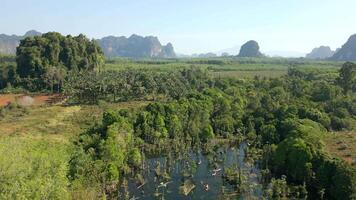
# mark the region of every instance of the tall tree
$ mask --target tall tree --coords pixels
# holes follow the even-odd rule
[[[356,80],[356,64],[349,62],[345,62],[347,63],[344,63],[341,69],[340,69],[338,81],[339,85],[343,88],[344,94],[348,94],[347,93],[350,89],[355,88]]]

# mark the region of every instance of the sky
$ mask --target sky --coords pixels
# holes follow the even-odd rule
[[[75,35],[82,33],[91,38],[99,38],[110,35],[119,36],[129,36],[133,34],[157,36],[163,44],[171,42],[177,52],[185,54],[213,52],[240,46],[248,40],[255,40],[259,43],[262,52],[298,52],[305,53],[310,52],[312,48],[323,45],[327,45],[334,49],[345,43],[349,36],[356,33],[356,0],[125,0],[5,0],[0,0],[0,33],[22,35],[27,31],[33,29],[42,32],[55,31],[65,34]]]

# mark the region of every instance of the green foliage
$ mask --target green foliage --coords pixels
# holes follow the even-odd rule
[[[223,97],[221,93],[218,91],[210,91],[210,95],[208,91],[209,96],[213,97],[214,109],[211,117],[213,122],[214,131],[219,134],[222,135],[227,135],[230,133],[234,133],[234,119],[232,118],[231,107],[231,102],[227,97]]]
[[[311,95],[313,100],[317,102],[323,102],[331,100],[336,97],[336,95],[339,93],[338,88],[324,81],[321,82],[317,82],[313,84],[312,94]]]
[[[273,154],[271,166],[274,172],[279,175],[283,174],[287,175],[289,182],[297,184],[307,183],[310,196],[314,198],[319,198],[318,194],[322,191],[327,192],[323,194],[324,198],[331,199],[337,199],[341,196],[346,199],[350,199],[355,193],[356,182],[355,175],[356,172],[354,168],[346,165],[343,161],[331,159],[324,151],[323,144],[321,143],[321,139],[325,130],[321,125],[313,121],[304,119],[285,126],[283,130],[288,132],[287,138],[278,144],[277,148]]]
[[[91,41],[83,35],[73,37],[69,35],[65,36],[55,32],[50,32],[40,36],[30,37],[21,40],[19,47],[17,47],[16,57],[17,67],[16,72],[21,79],[20,81],[20,85],[30,90],[37,90],[49,88],[53,90],[55,84],[58,90],[61,88],[67,72],[72,70],[77,71],[83,70],[100,71],[103,65],[104,61],[103,53],[95,41]]]
[[[99,72],[91,63],[76,57],[67,56],[70,61],[66,62],[62,59],[58,42],[50,43],[62,39],[55,34],[47,34],[51,39],[31,39],[50,50],[44,51],[30,45],[23,48],[24,57],[17,57],[23,60],[30,59],[30,77],[21,77],[21,83],[26,83],[27,87],[39,89],[43,86],[55,90],[62,88],[71,103],[98,103],[107,109],[110,102],[141,100],[151,100],[150,104],[137,110],[107,110],[103,115],[103,119],[101,123],[81,134],[74,142],[75,146],[69,160],[68,180],[58,181],[60,185],[70,184],[70,190],[81,191],[97,194],[96,198],[104,198],[106,194],[114,194],[128,173],[134,171],[142,164],[144,157],[141,150],[154,151],[159,154],[172,140],[182,146],[198,146],[202,143],[208,143],[215,138],[227,137],[235,134],[247,138],[250,144],[257,148],[263,148],[265,144],[272,147],[264,159],[263,166],[267,166],[273,178],[268,187],[270,198],[279,199],[293,198],[310,199],[324,198],[335,199],[339,197],[354,198],[355,181],[354,177],[355,169],[338,160],[331,159],[326,153],[321,139],[327,134],[325,130],[351,130],[354,126],[356,109],[354,93],[348,91],[345,95],[341,94],[342,84],[335,74],[338,64],[326,70],[304,69],[296,67],[290,69],[288,76],[270,79],[257,77],[253,79],[213,78],[204,67],[212,71],[224,71],[235,70],[234,64],[247,64],[238,69],[251,70],[245,67],[252,65],[291,65],[290,61],[274,59],[270,60],[255,59],[197,60],[166,60],[162,61],[148,60],[144,61],[125,60],[123,66],[141,65],[151,70],[127,69]],[[8,88],[17,83],[17,75],[7,78],[12,70],[18,71],[15,65],[7,64],[1,67],[4,76],[0,80],[4,84],[12,81]],[[184,63],[180,70],[172,68],[155,68],[155,66],[177,67],[178,63]],[[302,60],[294,60],[293,66],[305,65]],[[8,110],[6,107],[2,112],[21,112],[21,109]],[[327,67],[330,63],[318,63],[323,67]],[[76,39],[66,36],[64,41]],[[201,66],[187,68],[191,64]],[[60,80],[63,74],[66,80]],[[25,69],[20,70],[27,73]]]
[[[174,112],[176,110],[171,110],[171,108],[167,108],[169,109],[167,113],[166,120],[166,125],[168,133],[170,138],[178,138],[183,137],[183,123],[185,122],[182,122],[178,115]],[[172,107],[175,108],[176,108],[176,106]]]
[[[138,148],[133,148],[135,149],[131,149],[129,153],[128,160],[128,164],[132,166],[139,167],[142,162],[142,157],[140,152]]]
[[[280,200],[287,199],[290,194],[290,190],[287,183],[286,178],[284,175],[281,179],[278,179],[272,178],[269,189],[264,192],[266,193],[265,195],[270,199]]]
[[[215,134],[214,136],[213,127],[212,129],[211,125],[208,125],[204,128],[203,129],[200,135],[200,139],[204,142],[206,142],[214,138]]]
[[[279,138],[279,134],[278,134],[276,129],[274,125],[270,124],[268,125],[262,125],[260,134],[262,135],[262,141],[265,145],[266,143],[273,144],[278,143],[280,139]]]
[[[141,159],[139,151],[134,149],[133,127],[127,120],[126,118],[121,116],[117,113],[111,111],[104,113],[103,125],[92,129],[82,134],[76,144],[76,149],[72,155],[70,162],[70,167],[69,176],[74,184],[73,187],[93,187],[100,191],[100,193],[111,193],[116,191],[111,191],[103,190],[102,186],[109,185],[113,185],[116,189],[118,186],[118,182],[123,170],[128,164],[137,165]]]
[[[327,157],[324,157],[320,165],[317,169],[316,174],[316,178],[319,180],[320,184],[318,187],[319,190],[325,190],[327,194],[324,194],[325,199],[354,199],[356,192],[356,173],[355,168],[348,165],[340,160],[336,159],[332,159]]]
[[[195,68],[190,68],[179,71],[158,73],[154,72],[130,69],[118,71],[106,71],[101,73],[97,73],[89,71],[78,72],[70,74],[64,84],[64,93],[70,97],[73,102],[86,103],[96,103],[100,100],[111,102],[148,99],[146,100],[156,100],[157,97],[162,96],[169,99],[177,99],[195,90],[201,90],[208,87],[210,78],[206,71]]]
[[[211,117],[212,103],[210,99],[198,99],[203,97],[191,97],[187,99],[183,99],[179,101],[165,104],[157,103],[153,103],[148,105],[143,112],[138,113],[138,116],[134,126],[136,134],[147,142],[151,143],[155,143],[161,139],[168,138],[184,139],[184,137],[188,137],[198,142],[214,136],[213,135],[210,118]],[[204,138],[200,138],[201,135]]]
[[[312,164],[311,162],[313,157],[312,152],[303,139],[297,138],[288,138],[279,144],[276,150],[274,157],[274,163],[277,170],[283,171],[287,172],[288,177],[297,182],[301,183],[307,179],[311,174]]]
[[[67,168],[68,152],[64,145],[42,141],[33,141],[23,138],[9,138],[0,138],[0,154],[5,156],[0,156],[0,199],[70,199],[70,194],[67,185],[68,187],[69,182],[66,176]]]
[[[339,73],[338,84],[343,88],[344,94],[347,94],[350,89],[354,90],[356,86],[356,64],[349,62],[345,62],[347,63],[343,64],[342,68],[341,68]]]
[[[202,142],[208,142],[217,134],[223,137],[223,133],[214,133],[213,125],[219,130],[229,131],[226,127],[226,123],[215,123],[220,116],[227,118],[232,121],[228,126],[231,130],[231,133],[235,133],[234,126],[234,121],[230,110],[232,102],[223,98],[228,98],[219,91],[215,93],[220,97],[215,102],[209,93],[209,95],[205,95],[198,93],[192,93],[177,101],[162,103],[152,103],[137,111],[132,111],[128,116],[128,112],[110,110],[104,113],[102,124],[95,127],[82,134],[76,143],[76,149],[72,156],[69,175],[73,183],[72,187],[94,187],[101,193],[111,194],[111,191],[99,189],[109,185],[113,185],[117,188],[120,180],[125,171],[129,167],[139,167],[142,161],[142,156],[139,150],[139,145],[143,143],[148,144],[159,145],[170,138],[186,142],[190,141],[194,144],[198,144]],[[230,112],[224,113],[220,113],[220,109]]]
[[[103,115],[103,125],[106,126],[111,125],[117,121],[119,121],[121,116],[119,112],[116,112],[112,110],[110,110],[106,111]]]
[[[0,89],[6,88],[7,87],[9,88],[16,84],[18,80],[18,77],[16,73],[16,67],[15,63],[11,63],[5,62],[4,63],[0,63]]]

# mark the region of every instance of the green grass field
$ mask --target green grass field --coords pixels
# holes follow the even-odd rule
[[[199,67],[211,71],[215,77],[223,77],[252,78],[256,76],[265,77],[277,77],[287,74],[288,68],[293,67],[307,69],[321,70],[326,72],[337,72],[337,71],[343,63],[324,61],[316,61],[301,59],[270,58],[244,58],[231,57],[227,58],[192,58],[170,59],[136,59],[136,60],[121,58],[113,58],[106,61],[105,70],[121,70],[126,68],[130,68],[142,70],[165,71],[173,70],[190,67]]]
[[[110,104],[104,103],[97,105],[89,106],[83,105],[77,106],[66,106],[58,105],[34,106],[12,110],[6,113],[0,119],[0,180],[5,187],[0,188],[0,199],[37,199],[41,198],[50,199],[79,199],[72,196],[70,196],[82,191],[68,191],[69,181],[67,177],[69,157],[73,147],[73,140],[79,134],[96,123],[100,122],[102,118],[102,114],[104,109],[112,108],[116,109],[121,108],[136,108],[147,104],[149,102],[128,102],[124,103]]]

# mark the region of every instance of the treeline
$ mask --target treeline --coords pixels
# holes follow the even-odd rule
[[[129,69],[117,71],[105,71],[100,73],[89,71],[76,72],[69,74],[63,88],[64,94],[70,97],[70,101],[80,103],[96,103],[100,100],[111,102],[135,100],[155,100],[160,97],[166,99],[177,99],[192,91],[198,90],[198,91],[211,86],[211,78],[207,71],[196,68],[190,68],[179,71],[161,72],[161,73],[149,71]]]
[[[16,65],[12,64],[2,64],[0,80],[0,89],[11,86],[18,87],[31,91],[38,91],[47,90],[60,92],[64,81],[68,73],[72,71],[100,71],[104,63],[104,57],[100,48],[93,39],[92,41],[82,35],[74,37],[69,35],[65,36],[55,32],[50,32],[40,36],[28,37],[20,41],[16,54]],[[9,61],[13,61],[12,57]]]
[[[354,119],[356,112],[355,102],[356,82],[356,65],[352,63],[345,63],[336,77],[329,74],[320,75],[318,71],[312,72],[302,71],[294,69],[290,70],[286,85],[292,96],[292,100],[295,102],[301,116],[318,122],[329,130],[353,129],[355,123]]]

